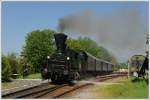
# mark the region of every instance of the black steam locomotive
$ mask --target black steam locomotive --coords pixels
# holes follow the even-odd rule
[[[70,49],[67,46],[65,42],[66,42],[67,37],[65,34],[61,33],[54,35],[57,49],[53,54],[49,56],[48,63],[47,71],[43,72],[42,73],[42,77],[45,79],[51,79],[52,84],[53,83],[62,82],[71,82],[69,81],[80,79],[81,76],[86,74],[87,73],[109,73],[113,71],[113,64],[109,62],[102,60],[99,59],[82,50],[77,52],[77,51]]]

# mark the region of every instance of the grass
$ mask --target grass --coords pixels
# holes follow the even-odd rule
[[[108,87],[108,85],[103,87],[99,87],[97,91],[101,95],[105,98],[121,98],[119,99],[128,98],[148,98],[148,86],[145,81],[141,79],[142,80],[134,81],[135,82],[131,81],[134,79],[132,78],[130,79],[124,78],[118,81],[120,84],[115,85],[117,84],[109,85]]]
[[[19,79],[41,79],[42,77],[41,78],[41,73],[33,73],[35,74],[30,74],[24,77],[23,76],[19,76],[18,80]]]
[[[34,73],[36,74],[31,74],[23,78],[23,77],[20,78],[27,79],[41,79],[41,73]]]

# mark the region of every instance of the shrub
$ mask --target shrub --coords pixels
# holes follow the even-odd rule
[[[18,55],[12,52],[10,53],[8,53],[7,58],[9,63],[11,67],[12,74],[19,74],[19,65],[18,67],[19,64],[18,63],[17,56],[15,55]]]
[[[11,79],[11,67],[8,60],[4,55],[2,58],[2,79],[3,83],[5,81],[10,81]]]

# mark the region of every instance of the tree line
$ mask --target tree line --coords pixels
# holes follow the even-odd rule
[[[56,34],[56,32],[52,30],[48,29],[43,29],[45,30],[36,30],[28,33],[25,40],[25,44],[22,49],[21,53],[18,57],[15,53],[10,53],[7,55],[2,55],[2,81],[7,81],[11,80],[12,76],[12,74],[16,74],[23,75],[23,73],[26,68],[29,70],[28,74],[40,72],[41,68],[47,63],[47,56],[53,54],[56,49],[54,37],[54,34]],[[88,37],[80,37],[77,39],[68,38],[68,39],[66,42],[69,48],[76,50],[83,50],[88,52],[94,56],[101,59],[106,60],[113,63],[117,63],[116,59],[108,50],[101,46],[100,46],[93,40]]]

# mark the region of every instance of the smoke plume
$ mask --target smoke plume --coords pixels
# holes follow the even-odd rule
[[[115,11],[109,12],[100,12],[94,11],[90,9],[86,9],[75,13],[73,14],[60,19],[59,21],[59,25],[58,27],[61,32],[69,32],[81,34],[85,34],[96,39],[96,41],[99,45],[103,46],[116,55],[117,58],[120,59],[127,60],[131,55],[138,54],[145,54],[146,49],[145,45],[146,47],[145,41],[146,43],[146,34],[148,34],[148,25],[145,25],[145,23],[143,20],[141,10],[137,8],[124,8],[120,9],[116,9]]]

